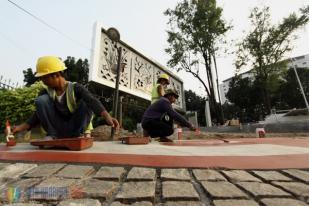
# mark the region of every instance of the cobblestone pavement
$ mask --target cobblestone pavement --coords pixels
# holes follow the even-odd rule
[[[63,206],[76,205],[95,206],[106,205],[117,206],[126,205],[143,206],[154,205],[179,206],[184,205],[195,206],[199,205],[222,206],[304,206],[309,204],[309,169],[255,170],[237,170],[215,169],[159,168],[131,167],[91,164],[47,164],[19,163],[1,162],[0,167],[0,177],[1,205],[36,206],[47,206],[56,205]],[[7,204],[14,201],[19,203]]]

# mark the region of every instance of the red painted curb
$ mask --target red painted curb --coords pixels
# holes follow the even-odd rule
[[[116,154],[79,153],[73,152],[0,152],[0,159],[4,160],[46,162],[59,162],[82,163],[98,163],[120,165],[145,166],[150,167],[165,167],[178,168],[182,167],[191,168],[217,168],[240,169],[272,169],[295,168],[309,168],[309,154],[262,156],[171,156],[149,155]]]

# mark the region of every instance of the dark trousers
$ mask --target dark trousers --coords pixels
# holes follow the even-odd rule
[[[161,120],[148,120],[144,122],[142,122],[142,125],[143,129],[147,131],[151,138],[160,137],[164,137],[172,135],[174,131],[173,127],[173,123],[172,121],[167,123]]]
[[[78,108],[68,117],[63,117],[55,107],[54,102],[47,94],[38,97],[35,102],[36,107],[37,115],[43,128],[47,133],[48,136],[52,136],[58,138],[64,138],[77,137],[82,136],[91,119],[92,115],[92,111],[88,108],[84,101],[82,101],[78,104]]]

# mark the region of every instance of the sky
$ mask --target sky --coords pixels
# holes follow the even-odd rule
[[[56,55],[64,59],[68,56],[85,59],[90,59],[91,44],[93,32],[93,26],[96,21],[100,22],[104,28],[114,27],[118,29],[121,35],[121,39],[141,53],[165,66],[170,57],[163,50],[168,47],[167,41],[168,17],[162,13],[169,8],[173,10],[180,0],[87,0],[12,0],[0,0],[0,76],[7,81],[23,84],[23,75],[22,71],[31,68],[35,71],[35,65],[38,57],[48,55]],[[233,30],[227,33],[228,40],[241,40],[251,27],[248,17],[252,9],[256,6],[269,6],[271,11],[272,23],[276,24],[292,12],[298,12],[299,8],[309,4],[309,0],[217,0],[217,5],[223,8],[223,18],[233,25]],[[286,57],[291,57],[309,54],[309,25],[297,31],[299,37],[293,44],[294,48]],[[235,72],[233,65],[234,55],[221,55],[217,58],[219,82],[233,76]],[[189,74],[184,72],[176,73],[183,81],[185,90],[191,89],[202,96],[204,92],[201,85],[197,80],[192,82],[193,77]],[[10,2],[13,2],[48,24],[47,26],[16,7]],[[235,50],[231,46],[230,51]]]

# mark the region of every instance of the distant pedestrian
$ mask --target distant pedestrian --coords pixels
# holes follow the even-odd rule
[[[160,137],[159,141],[164,142],[172,142],[172,140],[166,138],[174,133],[173,122],[174,119],[179,125],[187,127],[194,131],[197,129],[182,116],[173,109],[172,105],[176,100],[179,96],[176,90],[171,89],[167,89],[164,96],[154,103],[149,106],[145,112],[142,119],[142,127],[151,138]]]

